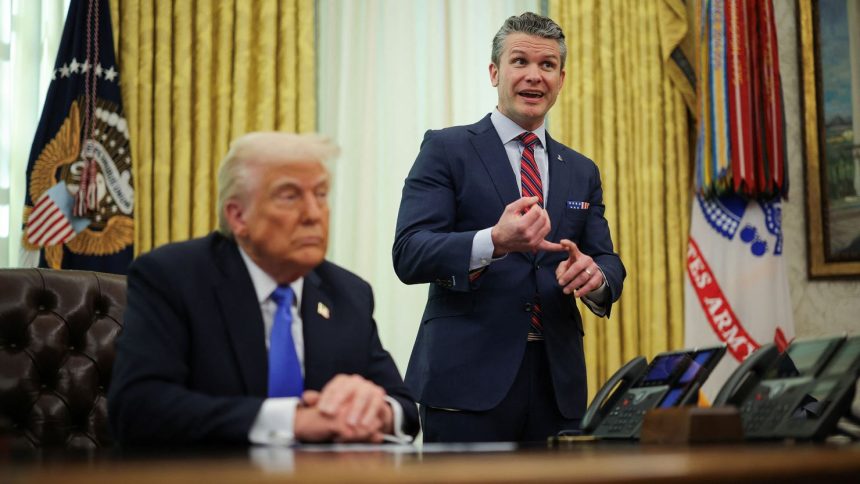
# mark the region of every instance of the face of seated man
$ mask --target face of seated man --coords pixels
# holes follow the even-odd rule
[[[280,284],[286,284],[302,276],[322,262],[327,249],[329,210],[327,199],[330,181],[326,168],[319,161],[285,161],[264,157],[246,162],[243,184],[240,194],[226,203],[225,210],[226,216],[237,242],[256,264],[269,274]]]

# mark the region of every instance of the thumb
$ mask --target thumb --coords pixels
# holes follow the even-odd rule
[[[320,392],[313,390],[305,390],[302,395],[302,404],[309,406],[315,406],[318,402],[320,398]]]
[[[538,197],[534,196],[532,197],[522,197],[508,205],[508,209],[514,212],[520,212],[534,205],[538,202]]]

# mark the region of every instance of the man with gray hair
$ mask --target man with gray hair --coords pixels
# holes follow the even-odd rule
[[[430,283],[428,299],[406,374],[406,383],[419,400],[425,441],[541,441],[563,429],[576,429],[585,410],[587,393],[581,316],[576,306],[577,297],[598,316],[609,316],[611,305],[620,296],[625,270],[614,249],[605,217],[599,170],[592,161],[551,138],[545,127],[545,116],[556,100],[565,79],[566,44],[561,28],[550,19],[530,12],[508,18],[493,40],[489,76],[499,95],[496,109],[476,124],[428,132],[404,185],[393,249],[394,269],[406,284]]]
[[[297,441],[409,441],[418,431],[417,408],[389,354],[381,346],[373,316],[372,288],[357,276],[323,259],[327,250],[329,174],[322,161],[336,156],[337,148],[320,136],[254,132],[234,140],[220,167],[218,179],[219,231],[198,239],[166,245],[136,259],[128,275],[128,302],[108,399],[110,425],[115,438],[122,444],[248,443],[287,444]]]

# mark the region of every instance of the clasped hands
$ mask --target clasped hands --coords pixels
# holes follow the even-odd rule
[[[308,390],[303,393],[301,403],[296,410],[294,432],[297,440],[307,442],[382,442],[385,434],[393,433],[393,411],[386,399],[386,393],[384,389],[358,375],[339,374],[327,383],[321,391]]]
[[[535,252],[540,251],[559,252],[568,251],[568,258],[560,263],[556,269],[556,278],[564,294],[571,294],[575,297],[582,297],[599,288],[603,283],[603,275],[591,257],[580,252],[576,244],[570,240],[562,239],[559,244],[544,240],[551,230],[551,223],[546,211],[537,204],[539,197],[523,197],[507,205],[498,222],[492,229],[491,236],[494,247],[493,257],[497,258],[511,252]]]

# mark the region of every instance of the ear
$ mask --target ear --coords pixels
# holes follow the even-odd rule
[[[559,87],[559,91],[562,88],[564,83],[566,72],[563,68],[560,73],[560,78]]]
[[[498,75],[499,73],[498,68],[494,63],[490,63],[489,68],[489,72],[492,86],[494,87],[498,87]]]
[[[245,220],[245,216],[246,214],[244,204],[240,201],[238,199],[232,198],[225,203],[224,212],[226,220],[232,232],[237,238],[242,237],[247,233],[247,224]]]

